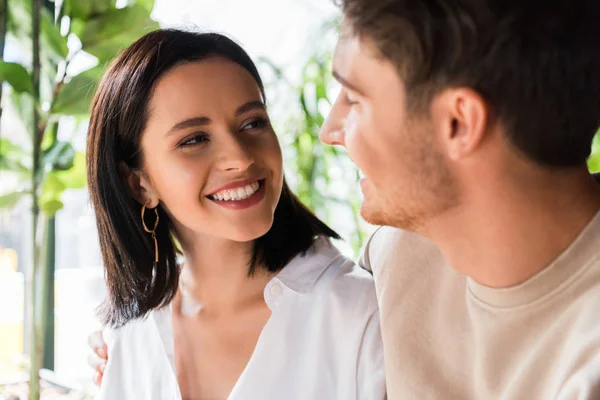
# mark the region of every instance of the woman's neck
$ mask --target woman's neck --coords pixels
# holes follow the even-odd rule
[[[200,306],[203,313],[211,315],[220,315],[235,312],[258,302],[264,302],[263,292],[266,285],[273,275],[258,267],[252,276],[248,276],[249,264],[253,248],[253,242],[242,243],[213,237],[203,237],[182,242],[182,246],[185,259],[180,279],[180,286],[182,290],[182,295],[187,296],[188,300]]]

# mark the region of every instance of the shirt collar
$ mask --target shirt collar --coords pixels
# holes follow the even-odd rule
[[[324,237],[318,237],[306,253],[298,255],[294,258],[272,279],[277,280],[289,289],[297,293],[305,293],[310,291],[318,279],[331,263],[342,255],[336,247],[331,244],[328,238]]]

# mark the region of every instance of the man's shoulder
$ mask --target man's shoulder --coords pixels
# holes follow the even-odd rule
[[[600,322],[595,305],[600,303],[600,266],[596,260],[587,273],[578,280],[578,284],[571,287],[563,293],[563,298],[567,297],[571,300],[562,307],[558,306],[560,313],[557,321],[563,320],[566,328],[563,333],[565,338],[560,348],[561,367],[557,370],[564,374],[558,378],[563,382],[559,394],[555,398],[564,399],[578,398],[585,399],[600,399]]]
[[[366,269],[372,271],[375,275],[379,275],[380,269],[401,267],[401,265],[414,264],[415,262],[419,264],[429,264],[433,261],[438,261],[442,258],[439,250],[430,240],[419,234],[401,229],[385,226],[377,229],[370,238],[365,247],[361,260],[361,265]]]
[[[600,350],[596,349],[590,349],[589,353],[584,356],[589,360],[579,367],[573,373],[565,382],[562,386],[559,393],[555,398],[562,399],[596,399],[600,398]]]

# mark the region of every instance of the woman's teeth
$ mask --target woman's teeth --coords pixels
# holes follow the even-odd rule
[[[261,185],[257,182],[254,182],[245,186],[237,188],[224,190],[208,196],[211,199],[217,201],[233,201],[242,200],[248,198],[258,191]]]

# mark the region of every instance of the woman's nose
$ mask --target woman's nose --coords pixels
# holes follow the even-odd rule
[[[254,157],[251,153],[249,148],[238,138],[232,135],[230,137],[222,146],[217,164],[218,168],[223,171],[246,171],[255,161]]]

